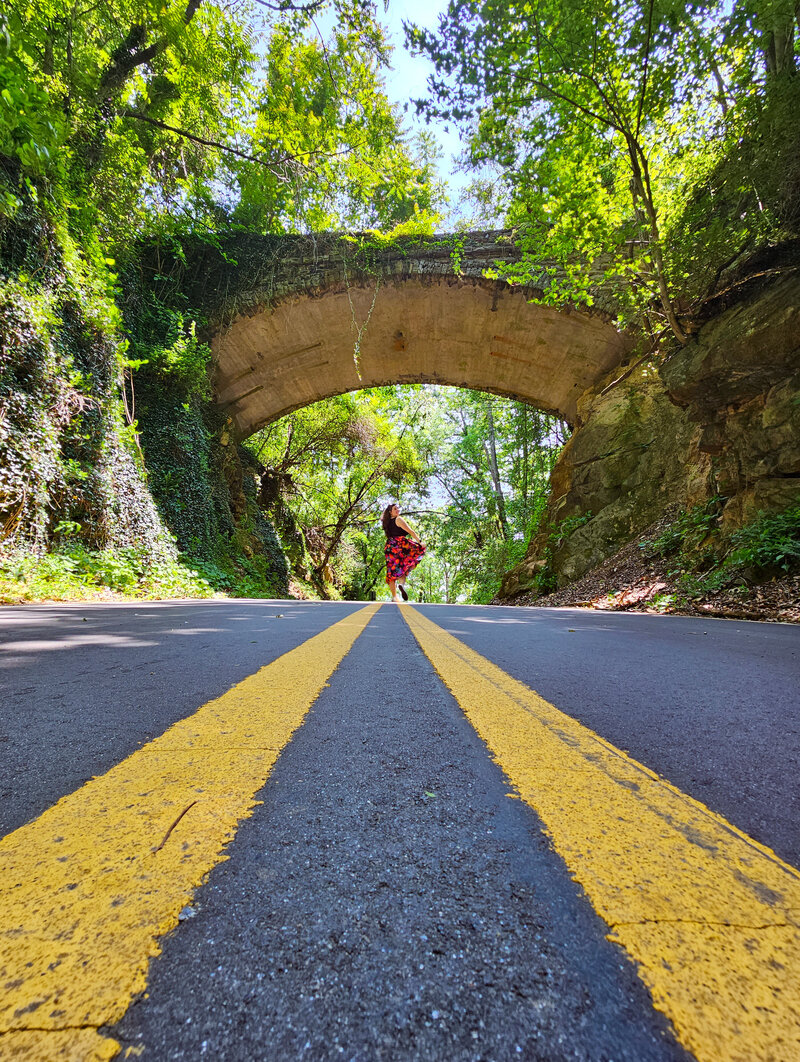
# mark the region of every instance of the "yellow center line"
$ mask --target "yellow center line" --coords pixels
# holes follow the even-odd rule
[[[402,612],[421,647],[521,797],[538,813],[554,846],[611,930],[608,937],[622,945],[634,960],[656,1006],[670,1018],[679,1041],[703,1062],[787,1062],[800,1056],[800,873],[771,851],[549,703],[413,609]]]
[[[379,606],[369,604],[274,661],[175,725],[100,777],[94,778],[29,824],[0,839],[0,1057],[46,1062],[61,1058],[86,1062],[113,1058],[120,1045],[96,1031],[121,1019],[133,998],[145,988],[149,960],[160,952],[158,938],[178,925],[178,915],[213,866],[226,858],[223,847],[234,837],[239,822],[253,811],[255,800],[281,751]]]

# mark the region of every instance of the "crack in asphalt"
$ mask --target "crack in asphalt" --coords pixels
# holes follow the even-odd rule
[[[232,1062],[270,1058],[388,1062],[473,1062],[519,1058],[557,1062],[685,1062],[686,1058],[621,948],[606,939],[607,930],[552,849],[533,811],[510,795],[507,781],[421,652],[399,614],[385,608],[376,616],[336,672],[275,766],[254,811],[197,897],[197,913],[164,941],[163,955],[152,962],[147,993],[109,1033],[122,1043],[144,1047],[143,1058],[161,1062],[208,1057]]]

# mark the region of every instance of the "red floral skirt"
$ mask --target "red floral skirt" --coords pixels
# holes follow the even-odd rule
[[[386,540],[385,553],[387,572],[386,581],[399,579],[403,580],[413,568],[415,568],[426,552],[426,546],[407,537],[393,537]]]

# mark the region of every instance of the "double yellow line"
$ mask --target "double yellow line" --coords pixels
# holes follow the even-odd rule
[[[233,838],[239,821],[251,813],[256,797],[281,752],[338,665],[379,607],[373,604],[355,612],[283,656],[173,726],[106,773],[60,801],[34,821],[0,840],[0,1060],[92,1062],[114,1058],[120,1045],[96,1031],[121,1019],[134,997],[145,988],[149,960],[160,952],[158,939],[178,924],[178,916],[212,867],[225,858],[224,846]]]
[[[417,641],[522,798],[539,814],[555,848],[611,930],[609,936],[632,956],[656,1006],[670,1018],[679,1040],[702,1062],[795,1062],[800,1059],[800,874],[769,850],[549,703],[415,611],[404,612]]]
[[[114,1058],[120,1045],[96,1031],[119,1020],[134,997],[145,988],[148,963],[211,868],[219,861],[286,743],[379,606],[371,605],[354,613],[273,662],[57,804],[33,822],[0,840],[0,1059],[84,1062]],[[561,856],[617,940],[635,960],[658,1008],[668,1015],[681,1042],[703,1062],[787,1062],[800,1056],[797,971],[800,967],[800,875],[771,852],[560,711],[411,608],[402,611],[419,644],[519,793],[537,811]]]

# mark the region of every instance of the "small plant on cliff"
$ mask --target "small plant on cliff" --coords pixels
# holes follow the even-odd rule
[[[640,547],[648,558],[663,558],[671,556],[679,552],[685,555],[692,553],[699,549],[709,536],[716,529],[723,499],[717,495],[705,502],[701,503],[679,513],[673,521],[654,539],[641,542]]]
[[[534,590],[538,595],[542,595],[553,592],[556,588],[556,576],[553,567],[554,555],[580,527],[585,525],[592,519],[593,515],[591,511],[562,519],[554,524],[547,538],[543,558],[544,563],[534,578]]]
[[[451,262],[454,274],[460,276],[462,272],[462,268],[465,238],[462,234],[454,238],[453,243],[453,248],[451,252]]]
[[[585,513],[576,515],[564,519],[556,524],[550,534],[548,540],[548,544],[554,552],[559,549],[578,528],[585,525],[591,520],[593,515],[590,510]]]

